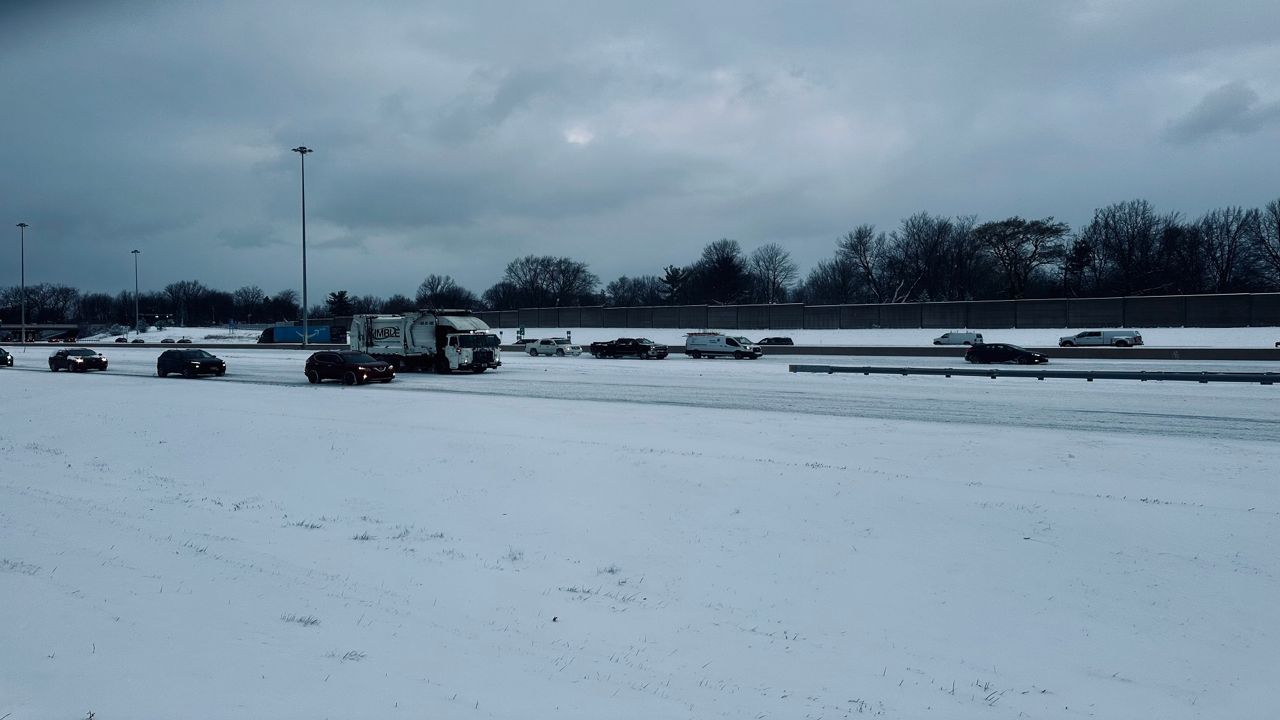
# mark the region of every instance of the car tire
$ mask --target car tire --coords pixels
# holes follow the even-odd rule
[[[307,370],[305,373],[307,379],[310,384],[317,384],[320,382],[320,378],[318,374],[315,370]]]
[[[528,351],[528,355],[535,357],[538,355],[538,351],[534,348],[530,348]]]
[[[558,349],[555,351],[555,355],[559,357],[564,357],[566,352],[562,349]]]
[[[1122,348],[1131,346],[1129,342],[1125,340],[1116,340],[1114,344],[1116,348],[1117,346]]]
[[[1070,341],[1064,341],[1060,343],[1060,347],[1074,347],[1074,343]]]
[[[157,376],[161,378],[166,378],[168,374],[168,371],[159,369],[157,371]]]
[[[353,371],[348,371],[343,375],[342,380],[343,384],[349,386],[358,384],[358,378]]]
[[[701,356],[701,352],[697,351],[692,351],[688,354],[693,358],[696,359],[700,359],[702,355]]]
[[[476,367],[471,369],[474,374],[480,374],[484,372],[488,368],[484,367]]]
[[[51,362],[49,364],[49,368],[51,372],[56,372],[57,368],[55,364]]]
[[[744,358],[744,354],[740,351],[734,351],[733,356],[735,359],[740,360]]]
[[[934,340],[932,344],[936,346],[940,346],[942,344],[940,341],[936,340]]]
[[[1032,359],[1028,357],[1024,356],[1019,356],[1016,360],[1016,364],[1025,365],[1032,364]]]

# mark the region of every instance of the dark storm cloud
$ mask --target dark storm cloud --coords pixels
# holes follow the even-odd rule
[[[1276,129],[1279,4],[1258,1],[1210,7],[1182,0],[1077,2],[596,3],[232,3],[70,2],[0,3],[0,98],[0,216],[30,222],[28,269],[42,280],[117,291],[131,265],[130,248],[143,249],[144,286],[197,277],[210,286],[298,287],[300,220],[299,157],[288,149],[306,143],[309,266],[314,289],[411,293],[426,272],[449,273],[479,292],[496,280],[507,260],[530,252],[579,256],[605,279],[692,260],[704,242],[731,236],[747,247],[782,241],[805,266],[828,254],[837,237],[863,221],[888,229],[909,213],[1055,216],[1078,224],[1101,204],[1142,196],[1169,210],[1193,213],[1222,204],[1256,205],[1272,199],[1280,177],[1256,144]]]
[[[1280,125],[1280,100],[1263,104],[1257,92],[1243,82],[1234,82],[1211,91],[1188,113],[1171,124],[1169,130],[1170,138],[1178,142],[1191,142],[1223,134],[1249,135],[1271,126]]]

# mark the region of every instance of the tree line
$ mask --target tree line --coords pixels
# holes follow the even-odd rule
[[[337,289],[308,311],[311,317],[400,312],[423,307],[487,310],[586,305],[632,306],[801,302],[812,304],[871,303],[1280,291],[1280,202],[1279,198],[1258,209],[1229,207],[1211,210],[1196,218],[1158,211],[1146,200],[1131,200],[1097,209],[1089,222],[1075,230],[1051,217],[1032,219],[1014,217],[981,223],[973,216],[948,217],[921,212],[906,218],[888,232],[864,223],[836,239],[831,257],[821,260],[803,278],[789,251],[774,242],[747,252],[733,239],[711,241],[690,261],[665,265],[660,273],[623,276],[604,284],[586,263],[567,257],[529,255],[509,261],[499,281],[478,296],[447,275],[428,274],[412,297],[403,294],[354,296]],[[142,316],[182,325],[294,321],[302,316],[297,292],[289,288],[270,295],[255,285],[227,292],[187,279],[137,297]],[[26,287],[28,323],[72,322],[131,325],[134,317],[134,293],[84,293],[64,285],[43,283]],[[0,320],[16,325],[22,296],[19,287],[0,288]]]

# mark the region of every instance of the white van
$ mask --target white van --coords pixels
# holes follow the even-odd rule
[[[724,356],[739,359],[749,358],[757,360],[763,353],[761,347],[743,336],[730,336],[717,332],[700,332],[686,334],[685,354],[693,358]]]
[[[964,345],[968,346],[983,343],[983,337],[981,333],[967,332],[947,332],[932,341],[934,345]]]
[[[1071,336],[1059,337],[1059,347],[1088,346],[1105,346],[1126,347],[1144,345],[1143,338],[1137,330],[1103,330],[1101,331],[1083,331]]]

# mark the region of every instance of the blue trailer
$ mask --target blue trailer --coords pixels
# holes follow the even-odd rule
[[[303,326],[277,326],[264,329],[258,340],[259,343],[301,343],[303,338]],[[344,342],[344,340],[334,340],[335,334],[330,326],[324,325],[307,327],[308,332],[307,343],[319,343]]]

